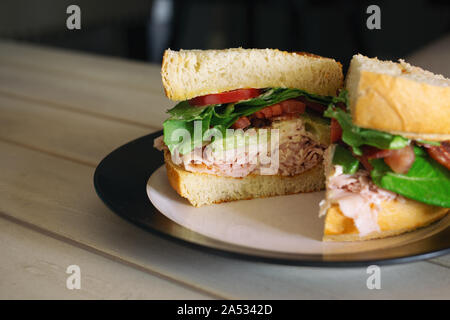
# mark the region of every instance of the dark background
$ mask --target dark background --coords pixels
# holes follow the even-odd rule
[[[347,66],[352,55],[357,52],[385,59],[399,59],[450,32],[450,0],[374,1],[327,1],[287,0],[283,1],[263,0],[244,1],[196,0],[129,0],[123,1],[110,0],[84,1],[48,0],[33,1],[17,0],[2,0],[0,4],[0,37],[101,54],[160,63],[163,50],[168,47],[175,49],[199,49],[236,47],[255,48],[276,48],[292,51],[306,51],[335,58]],[[70,30],[66,28],[67,8],[72,3],[81,7],[81,30]],[[371,4],[377,4],[381,9],[381,30],[368,30],[366,26],[367,8]]]

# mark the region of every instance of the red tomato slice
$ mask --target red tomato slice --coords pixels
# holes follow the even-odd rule
[[[195,106],[202,106],[215,104],[219,104],[230,103],[253,98],[258,97],[261,93],[261,89],[236,89],[238,90],[229,91],[221,93],[201,96],[189,100],[189,104]]]
[[[332,118],[331,121],[331,126],[330,124],[331,131],[330,135],[331,143],[334,143],[342,139],[342,129],[340,125],[336,119]]]

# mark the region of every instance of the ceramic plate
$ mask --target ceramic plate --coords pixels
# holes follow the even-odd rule
[[[361,242],[333,243],[322,243],[323,219],[318,218],[318,203],[324,197],[322,192],[240,201],[195,208],[177,194],[170,186],[166,176],[162,153],[153,148],[153,139],[163,133],[158,132],[135,140],[115,150],[98,165],[94,177],[94,185],[99,196],[111,210],[133,223],[157,234],[184,244],[219,254],[265,262],[295,265],[335,266],[358,266],[372,264],[400,263],[429,258],[450,252],[450,216],[427,227],[396,237]]]

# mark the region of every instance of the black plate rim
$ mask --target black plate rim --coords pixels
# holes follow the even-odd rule
[[[372,265],[388,265],[408,263],[433,258],[450,253],[450,242],[445,246],[440,248],[432,249],[412,254],[399,255],[394,257],[380,258],[363,258],[359,260],[335,260],[336,258],[348,256],[358,256],[358,253],[350,254],[335,254],[331,255],[309,254],[294,254],[270,251],[239,246],[230,244],[213,239],[197,233],[184,227],[169,219],[156,209],[148,198],[145,187],[143,191],[148,202],[155,212],[171,223],[208,242],[214,245],[209,245],[192,241],[159,229],[131,218],[126,208],[119,208],[103,190],[101,184],[100,179],[102,172],[107,164],[119,153],[124,152],[125,147],[147,140],[153,141],[153,139],[161,135],[163,131],[159,131],[141,137],[131,141],[119,147],[103,158],[96,168],[93,177],[94,187],[98,196],[109,209],[122,218],[131,223],[162,238],[172,241],[187,247],[230,258],[241,259],[249,261],[283,265],[336,268],[343,267],[362,267]],[[398,250],[415,245],[419,242],[437,237],[446,239],[450,239],[450,226],[439,232],[424,239],[421,239],[414,242],[392,248]],[[150,175],[163,164],[162,157],[159,163],[152,170]],[[366,253],[374,253],[390,249],[377,249]],[[225,249],[219,245],[225,245]],[[148,180],[149,176],[145,179]]]

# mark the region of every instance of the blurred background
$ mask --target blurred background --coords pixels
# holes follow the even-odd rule
[[[407,56],[430,43],[449,34],[450,28],[450,0],[370,1],[250,0],[184,0],[129,0],[125,1],[111,0],[42,0],[38,1],[12,0],[2,0],[0,4],[0,37],[81,51],[159,63],[165,48],[180,49],[199,49],[236,47],[255,48],[277,48],[290,51],[306,51],[338,59],[346,67],[352,55],[357,52],[386,59],[396,59]],[[76,3],[81,9],[81,30],[67,30],[66,25],[66,7]],[[377,4],[381,10],[381,30],[369,30],[366,26],[366,21],[370,14],[365,11],[370,4]]]

